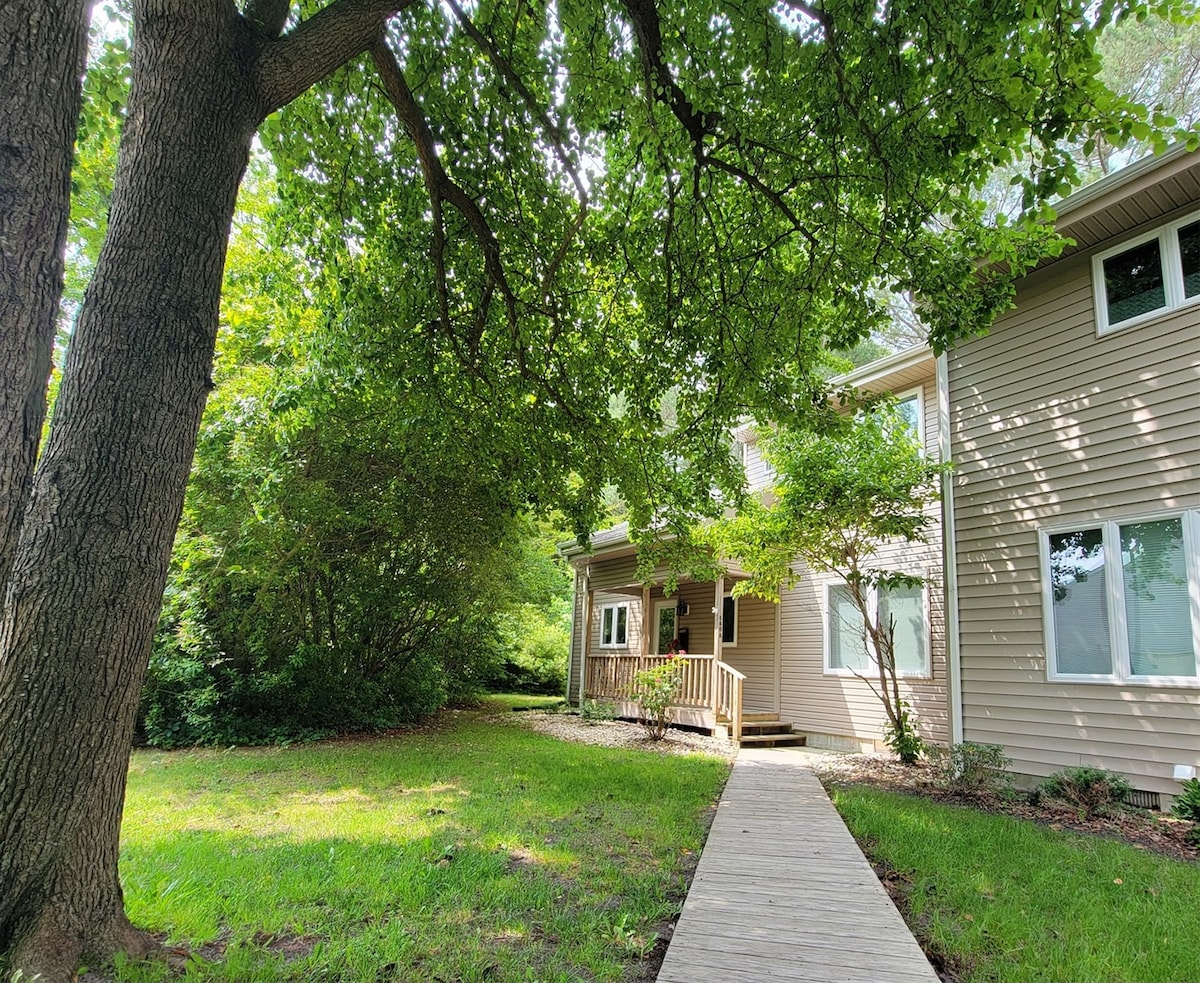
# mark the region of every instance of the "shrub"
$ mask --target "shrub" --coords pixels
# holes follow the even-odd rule
[[[614,720],[616,715],[615,706],[611,702],[594,700],[585,700],[580,706],[580,715],[586,724],[595,724]]]
[[[639,702],[643,723],[651,740],[659,740],[664,736],[670,722],[672,705],[675,700],[682,674],[682,662],[670,657],[664,663],[635,673],[633,679],[633,691]]]
[[[1196,822],[1200,822],[1200,779],[1193,778],[1182,782],[1182,793],[1176,797],[1172,805],[1172,814],[1179,818]]]
[[[1006,770],[1012,761],[1005,755],[1002,745],[966,741],[955,744],[949,748],[931,747],[927,749],[934,776],[939,785],[959,795],[970,796],[1007,793],[1011,787],[1011,776]]]
[[[895,722],[890,721],[885,725],[884,740],[887,747],[895,753],[903,764],[914,765],[926,750],[926,743],[917,730],[915,717],[912,713],[910,704],[904,700],[899,700]]]
[[[1120,803],[1130,791],[1129,783],[1121,776],[1103,769],[1088,767],[1077,767],[1059,771],[1040,784],[1035,791],[1043,798],[1064,802],[1076,808],[1084,818],[1089,818],[1102,812],[1107,806]]]
[[[1195,824],[1188,834],[1188,841],[1195,846],[1200,846],[1200,779],[1193,778],[1182,782],[1182,793],[1176,797],[1172,805],[1172,814],[1179,818],[1190,821]]]

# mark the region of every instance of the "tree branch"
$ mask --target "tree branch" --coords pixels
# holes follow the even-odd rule
[[[369,49],[381,35],[387,18],[414,4],[417,0],[335,0],[330,4],[283,36],[264,45],[256,67],[261,116],[265,117],[295,99],[314,84],[353,58]],[[250,0],[246,9],[264,9],[277,13],[284,0]]]
[[[448,202],[465,218],[473,233],[483,254],[487,278],[476,333],[481,333],[482,322],[493,288],[498,287],[505,300],[510,323],[516,322],[515,299],[500,261],[499,245],[486,219],[473,199],[448,176],[437,153],[435,138],[424,115],[410,89],[394,54],[383,39],[379,36],[369,48],[388,97],[415,145],[435,210],[435,235],[445,236],[441,228],[441,202]],[[444,279],[438,290],[444,290]]]
[[[243,17],[255,30],[269,38],[277,38],[282,32],[291,8],[291,0],[246,0],[243,10]]]
[[[475,25],[456,0],[446,0],[466,33],[488,57],[497,70],[519,95],[529,111],[539,122],[550,139],[556,158],[573,183],[580,203],[580,209],[568,235],[563,240],[543,275],[541,289],[542,297],[548,299],[553,282],[572,242],[577,237],[585,222],[589,206],[589,198],[586,187],[566,148],[566,136],[561,126],[552,119],[547,109],[539,103],[525,81],[489,38]]]

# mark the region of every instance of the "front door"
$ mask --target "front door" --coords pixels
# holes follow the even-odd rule
[[[660,600],[655,603],[654,632],[652,639],[652,654],[667,654],[671,642],[677,638],[677,602],[673,600]]]

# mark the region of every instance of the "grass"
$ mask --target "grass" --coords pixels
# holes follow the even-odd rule
[[[1194,865],[1143,852],[1123,843],[1046,828],[1030,822],[858,786],[836,788],[833,802],[873,861],[884,864],[908,885],[909,921],[929,952],[939,953],[964,981],[1029,983],[1135,981],[1143,983],[1200,979],[1200,949],[1195,944],[1196,914],[1200,909],[1200,870]]]
[[[446,727],[405,736],[282,749],[135,753],[132,763],[123,832],[122,865],[128,911],[135,924],[164,933],[175,943],[223,957],[190,967],[188,981],[412,980],[564,983],[637,979],[664,922],[678,911],[685,893],[685,876],[704,840],[707,817],[729,769],[725,761],[567,744],[476,713],[461,713]],[[118,966],[118,980],[164,980],[163,966]]]

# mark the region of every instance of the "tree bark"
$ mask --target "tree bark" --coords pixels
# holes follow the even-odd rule
[[[140,948],[125,917],[117,871],[117,847],[130,743],[139,696],[209,380],[226,243],[237,191],[260,114],[251,82],[255,40],[231,3],[209,0],[169,6],[145,0],[136,7],[133,78],[106,239],[72,339],[51,432],[37,470],[6,593],[0,636],[0,939],[10,947],[10,967],[54,981],[69,979],[80,958],[108,958],[116,948]]]
[[[81,80],[87,48],[88,0],[11,0],[0,5],[0,585],[6,581],[28,495],[44,417],[46,390],[63,275],[72,153],[81,98]]]
[[[7,954],[8,967],[47,983],[68,983],[82,958],[104,961],[120,949],[139,956],[151,946],[126,920],[117,868],[119,834],[133,727],[210,376],[226,246],[238,188],[261,119],[331,70],[363,51],[377,38],[388,14],[404,5],[386,0],[337,0],[284,39],[272,39],[289,5],[283,0],[257,2],[255,23],[242,19],[232,0],[136,0],[132,83],[117,168],[108,231],[72,337],[53,423],[28,496],[16,489],[19,532],[0,616],[0,955]],[[14,31],[29,62],[59,83],[69,61],[76,90],[71,103],[47,100],[64,131],[47,143],[36,94],[2,103],[21,118],[8,129],[48,156],[50,143],[69,159],[28,162],[46,174],[29,188],[49,188],[45,214],[25,221],[48,241],[26,282],[0,283],[49,325],[8,360],[23,371],[0,376],[0,390],[22,406],[22,435],[33,461],[61,278],[71,147],[85,32],[50,32],[51,14],[86,16],[87,0],[20,0],[0,8],[0,27]],[[15,201],[29,212],[36,194],[17,181]],[[7,64],[0,58],[0,85],[20,59],[10,51]],[[0,470],[0,509],[7,505],[9,471]],[[0,326],[31,324],[5,308]],[[0,155],[25,152],[6,135]],[[25,234],[5,218],[4,236]],[[9,277],[8,238],[0,274]],[[16,165],[8,162],[0,175],[8,183]]]

